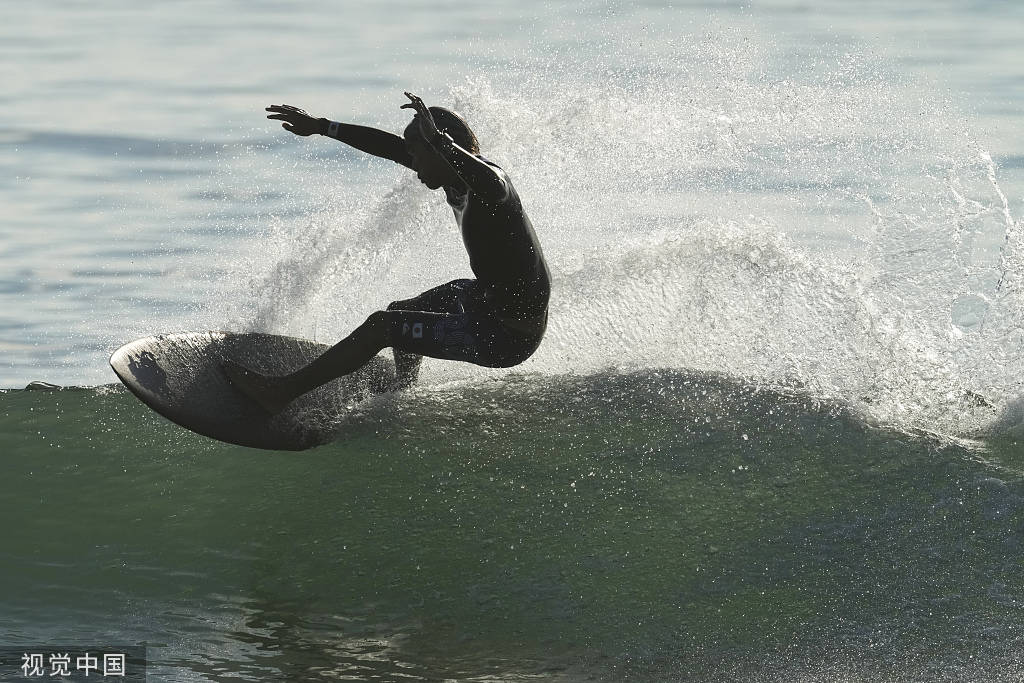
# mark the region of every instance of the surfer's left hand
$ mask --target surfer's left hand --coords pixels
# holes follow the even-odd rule
[[[407,91],[404,94],[409,98],[410,102],[404,104],[399,108],[410,108],[416,111],[421,132],[426,140],[433,141],[440,132],[427,106],[420,97]]]
[[[314,118],[302,109],[289,105],[271,105],[264,110],[271,113],[266,117],[270,119],[283,120],[282,127],[296,135],[303,136],[308,136],[319,131],[322,120]]]

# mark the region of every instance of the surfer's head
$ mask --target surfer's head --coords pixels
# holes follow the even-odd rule
[[[418,114],[403,132],[407,150],[412,157],[417,174],[421,181],[431,189],[436,189],[447,184],[452,184],[458,180],[452,178],[453,172],[426,141],[420,132]],[[451,137],[456,144],[472,154],[479,154],[479,143],[474,133],[462,117],[449,109],[434,106],[429,108],[431,115],[439,129]]]

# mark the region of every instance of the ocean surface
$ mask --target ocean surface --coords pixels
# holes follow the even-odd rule
[[[98,2],[11,3],[0,15],[0,511],[0,650],[146,645],[149,681],[1024,681],[1024,47],[1024,4],[1012,2],[519,2],[503,6],[446,2]],[[210,330],[261,331],[336,342],[374,310],[470,272],[460,238],[444,202],[403,169],[319,137],[296,138],[264,118],[266,105],[288,103],[326,117],[400,132],[409,119],[402,90],[460,111],[479,134],[483,153],[507,169],[538,232],[555,279],[547,338],[533,358],[509,371],[429,361],[416,388],[370,399],[337,417],[338,440],[298,454],[226,446],[172,425],[118,385],[106,359],[121,344],[155,333]],[[3,660],[0,680],[28,680]]]

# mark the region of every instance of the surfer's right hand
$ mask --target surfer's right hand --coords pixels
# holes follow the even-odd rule
[[[302,109],[289,105],[271,105],[265,110],[272,113],[267,116],[268,119],[284,120],[282,127],[296,135],[305,136],[320,132],[321,120],[311,116]]]

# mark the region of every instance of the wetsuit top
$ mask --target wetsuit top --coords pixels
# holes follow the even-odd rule
[[[444,188],[448,203],[452,207],[470,258],[470,265],[477,279],[484,287],[484,297],[499,317],[530,322],[544,321],[550,292],[550,274],[533,227],[509,178],[499,166],[456,145],[448,135],[441,135],[432,145],[471,188],[465,191],[449,187]],[[403,137],[373,128],[341,123],[332,136],[349,145],[368,153],[391,160],[415,170]],[[322,119],[321,133],[326,135],[329,121]],[[473,191],[474,185],[484,191]]]
[[[522,320],[535,320],[543,317],[546,313],[550,291],[550,274],[537,237],[530,221],[523,209],[519,196],[504,171],[497,164],[476,155],[488,165],[499,178],[505,189],[504,197],[486,199],[470,190],[461,191],[450,187],[444,187],[447,200],[460,227],[472,270],[479,282],[484,286],[485,298],[500,317]]]

